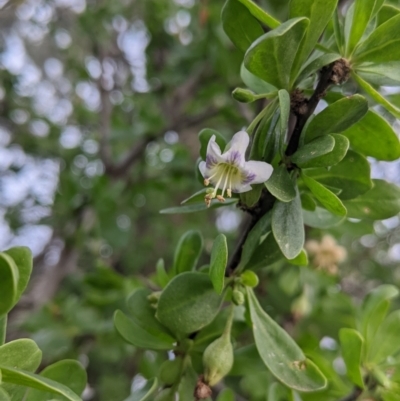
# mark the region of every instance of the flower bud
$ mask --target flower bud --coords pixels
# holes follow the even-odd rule
[[[232,300],[235,305],[241,305],[244,303],[245,299],[244,295],[240,290],[236,289],[234,289],[232,293]]]
[[[172,385],[178,381],[181,375],[182,365],[182,358],[178,358],[171,360],[164,361],[161,365],[159,371],[159,378],[161,382],[167,385]]]
[[[257,100],[257,96],[251,91],[246,89],[238,88],[236,88],[232,93],[233,98],[238,101],[244,103],[249,103],[253,102]]]
[[[252,271],[251,270],[247,270],[243,272],[240,277],[242,282],[244,285],[252,288],[256,287],[259,283],[259,279],[257,275]]]
[[[228,374],[232,367],[234,359],[233,350],[230,338],[230,333],[227,332],[210,344],[206,349],[203,355],[204,375],[204,381],[211,386],[213,386],[219,382],[222,378]]]

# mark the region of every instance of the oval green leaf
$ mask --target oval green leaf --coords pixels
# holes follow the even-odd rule
[[[211,253],[210,266],[209,274],[210,278],[215,290],[218,294],[222,293],[224,286],[225,271],[227,263],[228,258],[228,254],[227,241],[225,235],[219,234],[214,241]]]
[[[163,291],[160,297],[157,308],[156,316],[160,322],[170,329],[173,333],[182,334],[188,334],[199,330],[210,323],[215,317],[219,310],[222,299],[215,291],[208,275],[206,274],[194,272],[185,272],[175,277],[166,287]]]
[[[304,243],[304,229],[300,197],[297,191],[296,197],[291,201],[286,203],[278,201],[274,204],[272,215],[272,232],[282,252],[286,258],[291,259],[295,258],[302,250]]]
[[[271,176],[267,182],[264,183],[269,192],[278,199],[283,202],[290,202],[295,198],[296,194],[295,186],[287,170],[286,165],[282,164],[273,170],[273,172]]]
[[[327,381],[318,368],[313,362],[307,359],[302,351],[286,331],[277,324],[261,307],[252,290],[247,286],[247,293],[250,313],[253,329],[253,333],[258,351],[264,363],[275,377],[287,386],[298,391],[308,392],[320,390],[326,387]]]
[[[0,302],[0,316],[7,314],[11,309],[14,305],[17,299],[18,289],[19,274],[18,269],[13,259],[8,255],[4,253],[0,253],[0,295],[1,293]]]
[[[302,146],[295,152],[291,158],[292,162],[300,166],[313,161],[313,159],[318,158],[329,153],[334,149],[335,145],[335,138],[331,135],[324,135],[318,137],[310,142]]]
[[[174,258],[174,272],[178,274],[187,271],[194,270],[196,266],[202,250],[203,246],[203,239],[200,232],[196,230],[191,230],[182,235],[177,246]]]

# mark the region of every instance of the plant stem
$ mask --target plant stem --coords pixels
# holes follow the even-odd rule
[[[321,71],[320,78],[315,91],[302,109],[302,113],[297,115],[297,120],[292,132],[289,136],[290,138],[286,151],[286,156],[290,156],[294,154],[298,148],[301,134],[304,127],[309,117],[312,115],[316,108],[320,99],[324,97],[330,86],[334,83],[332,80],[332,75],[336,64],[342,60],[338,60],[328,66],[324,67]],[[266,189],[264,189],[260,199],[255,206],[249,209],[243,208],[245,210],[252,216],[246,227],[238,243],[234,252],[231,257],[226,269],[226,275],[232,275],[240,262],[243,247],[249,233],[260,218],[266,213],[271,210],[275,202],[275,197],[269,193]],[[295,112],[292,107],[292,113],[296,113]]]

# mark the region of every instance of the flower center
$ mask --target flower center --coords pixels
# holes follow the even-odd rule
[[[206,206],[210,206],[212,198],[217,198],[221,202],[225,201],[224,195],[226,191],[228,197],[232,197],[232,185],[235,180],[240,176],[240,172],[238,168],[233,164],[229,163],[219,163],[215,168],[214,173],[209,177],[204,179],[204,185],[207,186],[211,183],[209,182],[215,183],[214,189],[207,190],[207,193],[205,197]],[[217,190],[222,187],[221,195],[217,195]]]

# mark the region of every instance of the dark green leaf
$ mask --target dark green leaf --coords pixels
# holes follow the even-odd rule
[[[253,269],[257,269],[269,266],[285,258],[284,257],[272,233],[270,233],[256,248],[246,267]]]
[[[209,275],[215,290],[218,294],[222,293],[224,287],[224,283],[225,271],[227,263],[228,257],[228,251],[226,238],[224,234],[219,234],[214,241],[211,253],[210,266]]]
[[[362,64],[357,67],[357,74],[362,78],[371,84],[377,85],[379,86],[383,85],[390,86],[399,86],[400,82],[400,61],[398,62],[392,62],[379,64],[367,63]]]
[[[306,143],[319,136],[334,133],[339,133],[347,129],[361,119],[368,112],[368,104],[365,98],[359,95],[354,95],[352,96],[346,97],[339,100],[330,105],[318,114],[315,117],[308,126],[305,135],[305,141]]]
[[[297,76],[297,72],[312,51],[332,17],[337,5],[338,0],[291,0],[290,5],[289,18],[302,17],[306,17],[311,21],[302,42],[298,52],[294,74]]]
[[[167,286],[163,291],[158,303],[157,311],[156,315],[160,322],[170,329],[173,333],[179,333],[188,334],[199,330],[210,323],[217,314],[221,304],[222,299],[215,291],[208,275],[202,273],[192,272],[185,272],[175,277]]]
[[[225,388],[219,393],[217,398],[216,401],[235,401],[235,394],[231,389],[227,388]]]
[[[17,290],[17,294],[16,299],[18,300],[22,294],[25,290],[29,280],[32,270],[33,259],[31,250],[27,247],[20,246],[22,247],[14,247],[9,249],[3,252],[12,257],[18,269],[19,275]]]
[[[283,89],[278,92],[279,103],[280,109],[280,142],[285,140],[289,122],[290,112],[291,112],[290,105],[290,96],[288,92]]]
[[[137,347],[145,349],[164,350],[168,350],[172,349],[175,341],[170,335],[161,332],[155,335],[142,327],[133,320],[129,318],[121,311],[117,310],[114,314],[114,325],[119,334],[128,342]]]
[[[251,0],[237,0],[239,1],[247,8],[254,17],[267,26],[272,29],[277,28],[280,24],[280,22],[270,15],[264,10]]]
[[[307,162],[299,163],[298,166],[302,168],[306,168],[329,167],[338,164],[345,156],[349,148],[350,143],[348,139],[344,136],[340,134],[332,135],[335,141],[335,145],[332,151],[324,155],[314,158]]]
[[[356,330],[347,328],[340,329],[339,336],[341,345],[342,355],[346,365],[347,371],[347,375],[353,383],[360,388],[364,388],[361,366],[362,360],[363,345],[364,341],[360,333]]]
[[[63,396],[66,399],[70,401],[81,401],[81,398],[76,395],[72,390],[62,384],[56,382],[47,378],[34,374],[30,372],[13,368],[8,366],[4,366],[1,361],[0,365],[0,369],[2,373],[3,382],[34,388],[42,391],[49,392]]]
[[[295,258],[291,259],[287,259],[287,261],[291,264],[299,266],[308,266],[308,257],[307,253],[303,248],[302,250]]]
[[[19,272],[17,267],[13,259],[8,255],[4,253],[0,253],[0,295],[1,293],[0,302],[0,316],[7,314],[14,305],[17,299],[18,289],[19,276]]]
[[[301,177],[316,199],[330,212],[339,216],[345,216],[347,212],[343,204],[339,198],[325,187],[313,179],[302,173]]]
[[[385,0],[356,0],[355,3],[354,14],[347,45],[346,54],[349,55],[353,52],[353,50],[357,45],[360,41],[366,29],[368,24],[372,18],[376,15],[383,4]]]
[[[190,230],[184,234],[180,239],[175,252],[173,268],[174,272],[177,274],[187,271],[190,271],[195,269],[203,247],[203,239],[200,232],[194,230]]]
[[[170,334],[162,324],[156,319],[155,314],[155,309],[151,305],[147,297],[151,294],[151,291],[147,289],[137,289],[130,295],[127,301],[127,305],[129,310],[129,317],[138,325],[146,331],[156,337],[160,334],[165,334],[168,342],[174,341]]]
[[[273,208],[272,217],[272,231],[277,242],[282,252],[286,258],[291,259],[295,258],[302,250],[304,243],[304,229],[301,208],[301,203],[298,191],[295,199],[287,203],[276,201]]]
[[[214,134],[216,138],[216,142],[219,146],[222,152],[223,152],[227,143],[225,138],[219,132],[212,129],[207,128],[202,130],[198,133],[198,137],[200,142],[200,155],[203,160],[205,160],[206,159],[207,149],[209,141]]]
[[[287,170],[286,165],[283,164],[275,168],[270,178],[265,184],[270,193],[278,199],[283,202],[288,202],[294,199],[296,195],[296,192],[294,184]]]
[[[379,160],[391,161],[400,158],[400,141],[393,129],[387,121],[376,113],[370,110],[363,118],[354,125],[341,134],[345,135],[350,141],[353,149],[367,156],[372,156]]]
[[[354,59],[357,63],[366,62],[384,63],[394,61],[400,61],[400,15],[397,15],[375,29],[368,37],[356,50],[354,55]]]
[[[292,162],[300,166],[309,163],[314,159],[329,153],[334,149],[335,145],[335,138],[331,135],[323,135],[302,146],[295,152],[291,158]]]
[[[82,365],[77,360],[62,360],[46,367],[40,374],[41,376],[62,384],[68,387],[75,393],[81,395],[86,386],[87,378],[86,372]],[[68,399],[61,395],[54,395],[50,393],[31,389],[24,401],[41,401],[49,399],[56,401],[57,400],[63,401]]]
[[[242,62],[240,73],[241,78],[245,85],[254,92],[258,94],[264,94],[269,93],[276,92],[277,90],[275,86],[269,84],[256,76],[246,69],[246,68]]]
[[[308,211],[314,211],[316,208],[316,203],[314,199],[310,194],[306,193],[301,193],[301,198],[302,208]]]
[[[158,387],[158,382],[157,378],[153,378],[146,383],[144,387],[136,391],[129,396],[125,401],[145,401],[149,400],[152,395],[154,394]]]
[[[236,46],[241,50],[245,52],[252,43],[260,36],[264,33],[262,28],[257,19],[253,17],[246,7],[237,0],[227,0],[222,10],[221,16],[223,28],[225,32]]]
[[[346,201],[344,204],[348,211],[348,216],[356,218],[367,218],[375,220],[387,219],[396,215],[400,212],[400,189],[397,185],[389,183],[383,180],[377,180],[373,180],[373,188],[359,197]]]
[[[265,34],[255,41],[246,53],[244,62],[247,69],[255,75],[278,88],[290,90],[290,81],[292,68],[298,48],[308,26],[308,19],[304,18],[297,18],[288,21],[282,24],[277,28]]]
[[[319,370],[311,361],[307,359],[302,351],[286,331],[277,324],[261,307],[252,290],[247,286],[247,293],[254,338],[259,353],[263,361],[271,372],[276,377],[287,386],[299,391],[314,391],[322,389],[326,386],[327,382],[325,378]]]
[[[339,163],[333,166],[328,170],[324,168],[311,169],[307,169],[307,175],[327,186],[331,186],[343,190],[339,195],[339,199],[346,200],[351,199],[363,194],[372,188],[372,182],[370,178],[370,166],[367,160],[361,155],[353,151],[349,150],[343,160]]]

